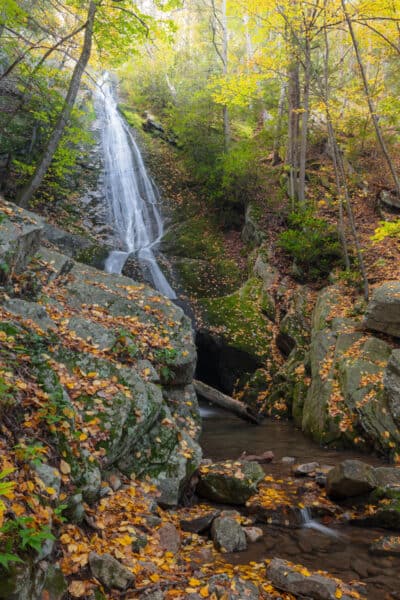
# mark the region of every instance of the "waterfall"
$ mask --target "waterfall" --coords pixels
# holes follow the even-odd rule
[[[300,509],[300,518],[302,527],[306,528],[313,529],[331,537],[336,537],[336,538],[340,537],[340,533],[323,525],[314,519],[312,517],[310,509],[307,507],[303,507],[305,508]]]
[[[96,94],[96,112],[101,124],[101,138],[104,160],[106,196],[109,207],[111,220],[122,248],[111,252],[106,260],[105,271],[112,273],[120,273],[129,255],[134,254],[142,267],[148,270],[154,287],[161,293],[171,299],[175,299],[176,295],[160,268],[157,261],[155,253],[163,234],[163,222],[158,207],[159,195],[157,189],[147,173],[141,153],[133,135],[119,111],[112,83],[107,75],[105,75]]]

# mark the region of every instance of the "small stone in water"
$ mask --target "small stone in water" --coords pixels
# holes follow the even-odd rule
[[[312,476],[316,473],[315,472],[319,467],[319,463],[317,462],[312,462],[303,464],[297,465],[295,465],[292,470],[295,476]]]
[[[262,538],[264,534],[262,529],[257,527],[243,527],[247,540],[249,543],[253,543],[258,541]]]
[[[283,464],[292,465],[295,463],[295,458],[293,457],[287,456],[283,456],[285,457],[282,457],[281,461]]]

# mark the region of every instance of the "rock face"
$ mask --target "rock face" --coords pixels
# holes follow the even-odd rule
[[[375,476],[375,469],[367,464],[357,460],[346,460],[341,463],[331,470],[329,472],[327,476],[326,488],[329,496],[336,499],[341,499],[366,494],[377,487],[377,480]]]
[[[338,287],[332,286],[320,292],[313,315],[310,358],[311,384],[307,392],[302,411],[302,429],[320,443],[337,446],[356,446],[366,450],[374,450],[387,456],[393,455],[394,449],[400,445],[400,432],[395,421],[395,414],[392,409],[396,403],[394,390],[396,386],[394,371],[386,369],[392,350],[391,346],[382,340],[362,331],[361,319],[333,316],[340,313],[341,292]],[[385,385],[392,389],[392,397],[386,392]],[[395,369],[396,354],[393,356],[393,368]]]
[[[0,208],[1,212],[0,225],[0,283],[6,281],[15,273],[21,273],[24,269],[32,256],[38,250],[40,243],[44,225],[42,219],[29,211],[25,211],[1,199],[0,200]]]
[[[366,310],[364,325],[369,329],[385,333],[395,337],[400,337],[400,282],[394,281],[386,283],[375,290]]]
[[[359,590],[351,585],[345,584],[339,580],[331,578],[322,574],[309,572],[307,569],[300,569],[287,561],[279,558],[274,558],[267,567],[267,576],[276,587],[281,590],[292,593],[297,597],[303,597],[312,598],[315,600],[334,600],[338,598],[342,598],[342,600],[351,600],[351,598],[360,597]],[[354,592],[358,592],[355,597]]]
[[[213,521],[211,529],[211,535],[217,549],[223,552],[236,552],[245,550],[247,547],[246,535],[244,530],[234,517],[222,514]]]
[[[110,555],[108,554],[99,555],[93,552],[89,556],[89,563],[93,576],[97,578],[103,585],[110,589],[115,589],[124,590],[131,584],[134,582],[134,575],[118,561]]]
[[[0,224],[0,262],[4,263],[3,279],[8,287],[6,297],[0,297],[0,327],[12,330],[33,360],[32,380],[69,418],[68,431],[82,430],[82,442],[90,435],[92,445],[90,449],[71,443],[66,428],[57,428],[57,444],[63,449],[65,461],[73,482],[85,501],[92,502],[99,494],[103,470],[114,466],[127,475],[134,473],[139,477],[150,476],[159,486],[161,493],[160,502],[170,506],[177,504],[186,482],[201,460],[201,450],[197,443],[200,422],[197,401],[191,384],[196,362],[196,354],[191,325],[182,310],[150,288],[123,276],[107,274],[89,266],[83,265],[56,251],[40,246],[44,223],[33,214],[0,200],[0,212],[5,215]],[[12,277],[21,270],[34,281],[37,297],[13,298]],[[72,254],[79,245],[64,232],[47,227],[49,239],[64,240]],[[43,462],[40,476],[46,478],[52,469]],[[85,432],[84,422],[92,420],[96,414],[95,424]]]
[[[400,349],[395,349],[392,353],[389,359],[384,375],[384,385],[388,400],[391,413],[397,425],[400,426]]]
[[[199,495],[213,501],[223,503],[237,505],[244,504],[257,489],[257,485],[265,476],[264,471],[258,463],[245,461],[237,461],[231,462],[227,461],[213,464],[209,466],[201,467],[199,471],[199,482],[197,486],[197,491]]]

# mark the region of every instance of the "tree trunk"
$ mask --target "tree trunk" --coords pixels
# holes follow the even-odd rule
[[[212,387],[198,380],[194,380],[193,382],[195,390],[201,396],[213,403],[233,413],[243,419],[256,424],[260,424],[262,417],[253,413],[250,408],[243,403],[226,395]]]
[[[222,47],[223,69],[223,73],[226,78],[228,71],[228,36],[227,13],[227,0],[222,0],[222,21],[221,19],[222,27]],[[228,106],[224,104],[223,109],[223,116],[224,138],[224,147],[226,153],[229,149],[231,139],[230,122]]]
[[[358,65],[362,80],[370,114],[375,130],[377,139],[387,163],[394,181],[397,195],[400,196],[400,181],[395,169],[394,165],[388,150],[380,127],[376,110],[369,86],[365,68],[361,58],[358,42],[354,30],[353,25],[346,7],[345,0],[341,0],[342,7],[349,30]]]
[[[293,202],[298,197],[298,178],[299,156],[299,111],[300,97],[299,74],[299,62],[297,57],[292,56],[288,71],[288,136],[287,157],[286,161],[289,169],[289,195]]]
[[[305,37],[305,53],[304,76],[303,107],[301,122],[300,150],[299,157],[299,172],[298,195],[298,199],[300,203],[305,203],[305,184],[306,170],[307,148],[309,109],[310,84],[311,74],[311,49],[309,36],[306,30]]]
[[[272,164],[275,165],[279,164],[281,162],[281,158],[279,152],[281,140],[282,130],[282,124],[284,113],[286,96],[287,92],[287,82],[283,81],[281,85],[280,96],[278,106],[278,110],[277,119],[274,136],[273,147],[273,157]]]
[[[72,109],[78,93],[82,76],[87,65],[91,53],[93,29],[97,6],[96,0],[90,0],[89,5],[83,45],[79,59],[76,64],[72,75],[68,91],[65,99],[63,108],[48,141],[47,147],[32,177],[28,183],[19,194],[17,202],[22,206],[27,206],[30,200],[40,186],[43,179],[51,163],[65,128],[69,121]]]

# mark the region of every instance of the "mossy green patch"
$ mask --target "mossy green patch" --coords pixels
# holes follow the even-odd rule
[[[202,299],[199,306],[203,309],[205,322],[213,328],[218,328],[231,346],[246,352],[259,358],[261,362],[267,359],[270,355],[270,347],[272,339],[272,324],[263,314],[261,305],[262,291],[262,281],[252,278],[247,281],[237,292],[220,298]]]

